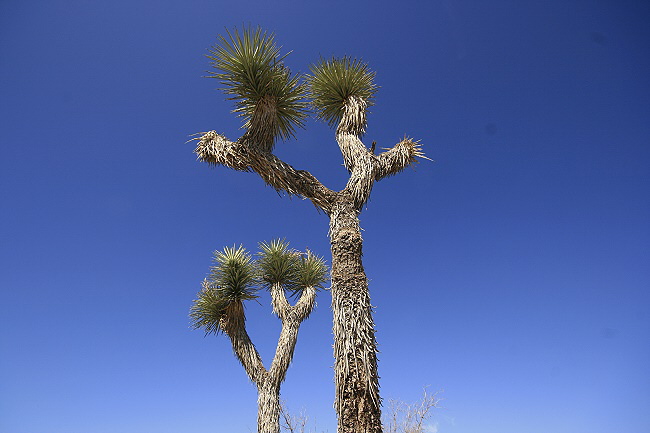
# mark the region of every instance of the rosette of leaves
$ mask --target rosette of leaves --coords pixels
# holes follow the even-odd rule
[[[260,251],[258,255],[257,265],[259,270],[260,279],[264,286],[269,289],[276,284],[282,285],[285,289],[296,290],[297,267],[301,254],[297,251],[289,248],[289,243],[284,240],[276,239],[269,242],[261,242],[259,245]]]
[[[250,254],[241,245],[237,248],[225,247],[223,251],[214,251],[214,258],[215,266],[211,267],[209,278],[203,281],[202,288],[192,306],[190,312],[190,318],[194,329],[203,328],[207,334],[233,331],[243,328],[245,320],[243,302],[257,298],[258,291],[256,266]]]
[[[254,29],[248,27],[239,32],[236,28],[232,33],[227,30],[227,37],[219,35],[219,42],[210,49],[208,57],[216,71],[211,71],[209,76],[220,81],[226,94],[231,95],[236,107],[234,111],[244,118],[245,122],[244,126],[253,145],[257,145],[265,150],[272,151],[276,138],[287,139],[294,137],[296,127],[302,127],[307,113],[306,90],[297,75],[293,75],[283,62],[288,54],[280,56],[280,50],[276,45],[274,35],[263,31],[259,27]]]
[[[263,242],[259,244],[260,251],[257,263],[259,270],[259,278],[268,290],[275,284],[279,284],[293,296],[299,296],[305,288],[310,287],[317,289],[322,288],[327,276],[327,266],[324,260],[308,250],[304,253],[289,248],[289,243],[284,240],[277,239],[269,242]]]
[[[369,106],[374,105],[374,96],[378,88],[374,83],[375,73],[370,70],[367,64],[360,60],[347,57],[339,58],[323,59],[310,67],[311,74],[306,76],[307,84],[312,106],[317,110],[317,116],[333,127],[337,126],[345,119],[343,127],[351,128],[357,133],[362,134],[366,126],[366,111]]]
[[[315,255],[311,251],[307,250],[307,252],[301,255],[296,265],[295,280],[295,285],[297,288],[294,294],[300,293],[304,288],[311,287],[317,289],[321,289],[328,278],[327,266],[323,258]]]

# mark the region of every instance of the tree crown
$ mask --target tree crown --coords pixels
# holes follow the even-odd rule
[[[244,127],[254,141],[271,150],[277,138],[286,139],[294,137],[296,128],[303,127],[309,104],[316,112],[316,117],[335,127],[345,118],[353,132],[362,134],[365,130],[367,108],[374,104],[374,95],[378,89],[374,82],[375,73],[371,71],[366,63],[349,57],[324,59],[309,67],[311,74],[293,75],[283,62],[288,54],[282,55],[275,42],[275,36],[260,29],[247,27],[242,30],[227,31],[227,37],[219,35],[219,42],[209,49],[209,58],[215,71],[211,71],[209,77],[219,79],[226,94],[230,95],[236,106],[234,111],[245,119]]]
[[[259,298],[257,294],[260,288],[270,289],[273,285],[278,284],[292,295],[299,295],[306,287],[322,288],[327,276],[327,266],[324,260],[309,251],[303,253],[289,248],[289,243],[283,240],[277,239],[268,242],[261,242],[257,260],[253,261],[252,257],[243,246],[236,247],[225,247],[223,251],[214,251],[215,266],[211,267],[209,277],[203,281],[202,288],[189,311],[193,329],[203,328],[206,334],[224,332],[224,324],[229,321],[243,327],[243,301]]]

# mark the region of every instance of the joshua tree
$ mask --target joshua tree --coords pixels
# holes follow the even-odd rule
[[[189,312],[194,329],[202,328],[207,333],[224,333],[230,338],[235,355],[258,390],[258,433],[280,433],[280,388],[293,357],[299,326],[312,312],[315,302],[316,291],[325,280],[327,269],[324,261],[311,253],[301,254],[288,248],[288,243],[276,240],[269,243],[260,243],[259,259],[255,262],[243,247],[226,249],[214,253],[215,266],[211,268],[209,278],[203,281],[201,289]],[[282,327],[274,358],[268,371],[264,366],[261,357],[249,337],[245,324],[244,301],[255,299],[260,286],[270,290],[273,312],[282,320]],[[286,297],[287,292],[299,298],[294,306],[290,304]]]
[[[200,160],[213,165],[222,165],[239,171],[254,171],[268,184],[278,191],[307,198],[330,218],[329,230],[332,258],[331,281],[333,320],[336,395],[335,400],[339,433],[375,433],[382,431],[377,366],[375,332],[367,280],[362,262],[362,240],[358,217],[369,197],[375,182],[398,173],[424,155],[417,141],[405,138],[392,147],[376,155],[365,146],[361,139],[365,131],[367,110],[372,104],[377,88],[373,82],[374,75],[365,63],[348,57],[323,59],[310,67],[311,73],[304,76],[292,75],[285,65],[272,35],[258,29],[229,32],[211,49],[209,57],[215,70],[211,75],[223,84],[225,93],[232,96],[236,106],[234,112],[244,118],[244,134],[234,142],[214,131],[199,134],[195,152]],[[316,110],[317,116],[334,128],[344,164],[350,175],[346,187],[340,191],[329,190],[309,172],[297,169],[279,159],[272,153],[277,139],[293,138],[296,127],[302,127],[310,105]]]

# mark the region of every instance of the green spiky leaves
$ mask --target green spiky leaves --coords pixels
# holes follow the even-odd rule
[[[268,150],[272,150],[276,138],[288,139],[294,136],[296,127],[303,127],[303,120],[307,115],[306,91],[298,76],[292,75],[283,62],[286,55],[280,57],[280,50],[275,43],[274,35],[264,32],[259,28],[246,28],[240,33],[236,28],[232,33],[227,31],[228,38],[219,35],[219,43],[212,47],[208,56],[212,65],[217,71],[211,73],[211,77],[219,79],[224,86],[224,93],[231,95],[236,105],[235,112],[245,119],[244,128],[248,130],[250,137],[254,143]]]
[[[263,287],[268,289],[275,284],[279,284],[294,295],[299,294],[307,287],[321,288],[326,279],[327,267],[323,259],[314,255],[310,252],[302,253],[288,247],[289,243],[283,240],[259,243],[260,251],[257,261],[253,261],[251,256],[242,246],[229,248],[214,253],[215,266],[211,267],[208,279],[204,280],[200,291],[190,310],[191,325],[195,329],[204,329],[206,333],[219,333],[243,328],[245,319],[243,307],[243,301],[257,298],[259,289]]]
[[[264,285],[268,288],[274,284],[280,284],[293,290],[295,282],[296,270],[299,259],[299,253],[289,248],[289,243],[283,240],[277,239],[270,242],[262,242],[259,244],[260,250],[258,262],[259,269]]]
[[[366,125],[366,108],[374,104],[374,95],[378,88],[373,82],[375,73],[369,70],[368,65],[359,60],[343,57],[344,58],[321,59],[320,62],[310,67],[311,75],[307,75],[307,83],[313,105],[318,111],[318,117],[334,127],[343,121],[345,128],[352,128],[355,133],[363,133]]]
[[[273,34],[265,32],[260,27],[228,31],[226,36],[220,36],[217,44],[210,48],[208,57],[214,70],[208,75],[220,81],[226,94],[230,95],[236,106],[234,111],[245,119],[244,127],[251,143],[265,150],[272,151],[276,138],[287,139],[294,137],[296,128],[303,127],[308,105],[307,98],[311,99],[311,104],[317,111],[317,116],[331,125],[356,134],[363,134],[366,126],[366,110],[374,103],[373,98],[378,88],[373,81],[375,75],[364,62],[349,57],[325,59],[310,67],[311,75],[304,75],[306,83],[301,82],[299,75],[292,75],[283,62],[287,55],[281,55]]]
[[[289,248],[289,243],[283,240],[276,239],[268,243],[264,242],[260,243],[260,250],[258,262],[261,278],[267,288],[275,284],[280,284],[294,295],[299,294],[306,287],[322,288],[322,284],[326,281],[327,267],[323,259],[314,255],[311,251],[302,253]]]
[[[209,279],[203,281],[202,288],[192,306],[190,312],[192,327],[196,329],[203,328],[207,334],[223,332],[228,325],[237,326],[243,324],[244,318],[242,302],[257,298],[256,275],[256,267],[251,257],[242,246],[231,248],[227,247],[222,251],[215,251],[214,256],[215,265],[211,269]]]
[[[322,288],[324,283],[327,279],[327,266],[323,258],[316,256],[309,250],[301,256],[299,262],[297,265],[296,279],[296,283],[299,288],[309,287]]]
[[[211,268],[209,282],[216,287],[222,297],[229,302],[255,299],[257,290],[255,285],[256,281],[256,267],[250,255],[242,245],[237,248],[233,247],[225,247],[223,251],[216,251],[214,254],[214,262],[217,264]]]
[[[227,317],[227,309],[230,303],[223,298],[219,292],[218,287],[213,286],[205,279],[203,283],[203,288],[199,293],[190,310],[190,314],[191,326],[195,329],[203,328],[206,334],[212,333],[217,334],[223,331],[223,324]]]

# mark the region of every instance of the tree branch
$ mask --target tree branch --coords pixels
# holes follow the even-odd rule
[[[376,156],[367,149],[359,137],[349,132],[338,131],[336,136],[343,158],[345,166],[351,174],[345,189],[353,196],[355,209],[360,210],[369,198],[375,182],[389,176],[397,174],[408,166],[417,163],[417,158],[428,159],[422,151],[419,142],[406,138],[390,149]]]
[[[426,157],[422,151],[420,141],[414,141],[405,137],[402,141],[398,143],[393,147],[382,153],[375,158],[376,163],[375,168],[375,180],[380,180],[384,178],[398,173],[408,166],[418,162],[416,158],[430,159]]]
[[[222,328],[231,341],[233,351],[245,370],[250,379],[258,385],[263,382],[268,373],[264,366],[258,351],[247,333],[245,326],[245,319],[243,305],[240,301],[230,305],[226,314],[222,322]]]
[[[214,165],[222,165],[240,171],[255,171],[269,185],[278,191],[283,191],[290,195],[297,195],[308,199],[318,208],[326,213],[330,211],[336,192],[328,189],[309,172],[302,170],[297,170],[290,165],[284,162],[268,151],[259,150],[257,146],[250,145],[249,137],[246,133],[238,140],[233,142],[213,131],[209,131],[197,139],[198,143],[194,152],[201,161]]]
[[[350,132],[344,131],[340,127],[336,134],[336,139],[340,149],[343,159],[344,165],[349,172],[353,172],[358,165],[369,165],[372,158],[372,156],[361,140],[360,137]]]
[[[282,321],[282,328],[275,354],[269,370],[269,379],[278,386],[284,381],[289,366],[292,360],[297,339],[298,331],[300,325],[310,314],[315,304],[316,291],[314,287],[306,287],[297,303],[293,306],[289,304],[281,284],[274,284],[271,289],[272,303],[274,311]]]

